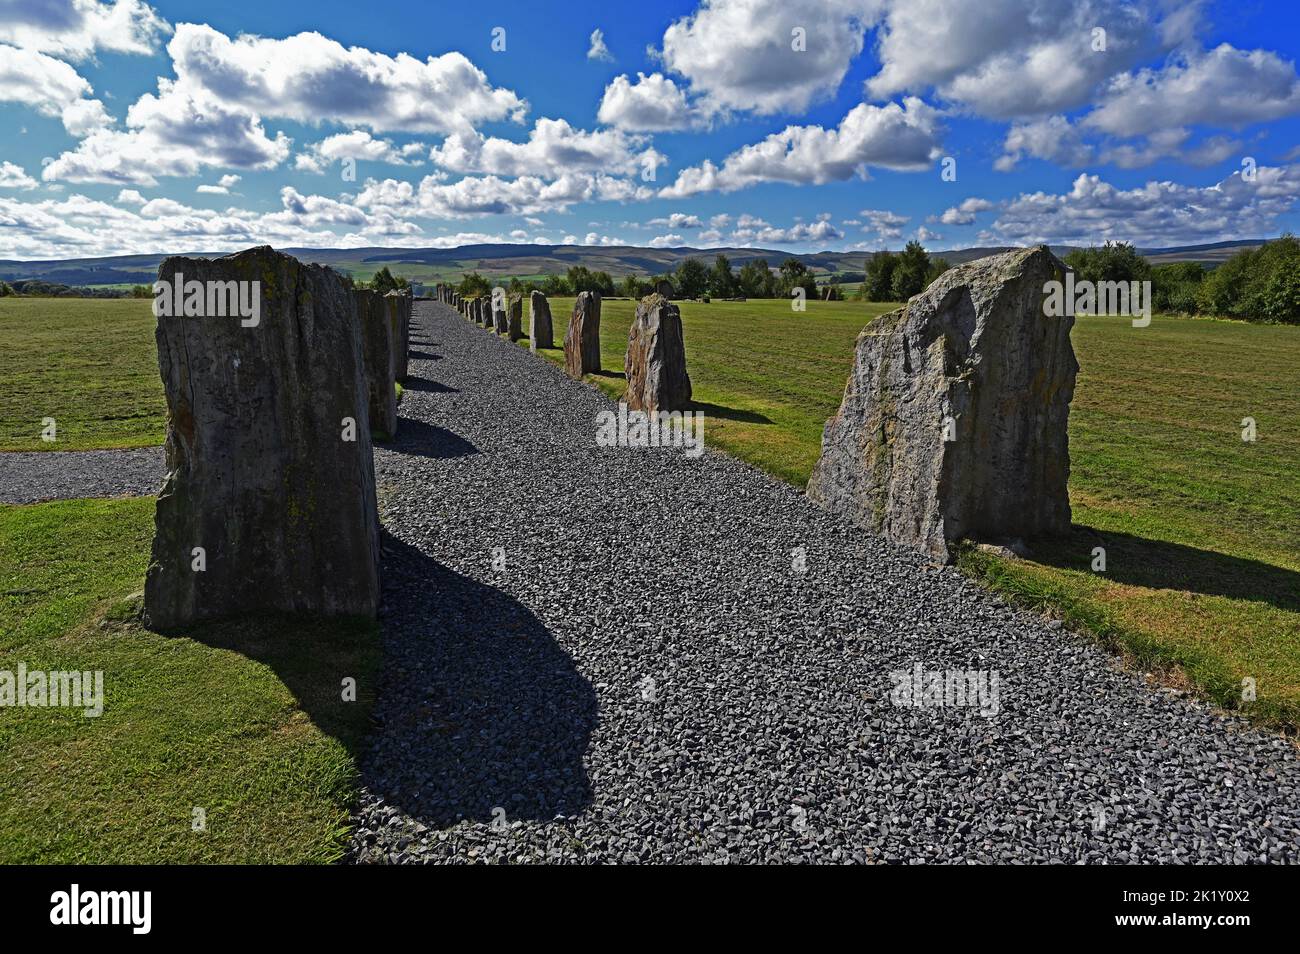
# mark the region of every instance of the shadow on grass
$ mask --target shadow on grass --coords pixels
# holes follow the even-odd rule
[[[268,666],[294,697],[301,709],[321,732],[338,740],[355,758],[359,753],[370,725],[369,717],[374,703],[380,656],[378,625],[372,619],[353,617],[323,619],[284,614],[209,622],[169,632],[169,636],[185,637],[208,646],[231,651]],[[355,679],[356,701],[344,701],[343,679]]]
[[[377,729],[371,753],[362,769],[366,787],[424,823],[444,828],[464,818],[489,824],[499,808],[508,820],[551,820],[556,814],[575,815],[591,803],[591,790],[583,759],[597,721],[597,700],[593,687],[533,613],[505,592],[450,570],[414,546],[383,533],[384,631],[388,662],[376,714]]]
[[[626,374],[622,371],[616,371],[609,369],[604,369],[588,373],[594,377],[616,380],[626,380]]]
[[[1117,583],[1154,589],[1166,589],[1266,603],[1289,612],[1300,611],[1300,573],[1273,565],[1180,544],[1148,539],[1124,533],[1106,532],[1076,525],[1068,539],[1033,541],[1031,560],[1051,566],[1091,573],[1093,547],[1102,546],[1106,552],[1105,578]]]
[[[408,455],[442,459],[469,456],[479,452],[473,444],[451,431],[428,423],[399,415],[396,439],[381,445],[388,450]]]
[[[761,413],[731,408],[716,404],[704,402],[692,401],[689,409],[702,412],[708,417],[747,423],[764,424],[773,424],[771,420]]]

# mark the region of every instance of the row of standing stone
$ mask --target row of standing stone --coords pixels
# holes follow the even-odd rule
[[[397,428],[397,382],[407,377],[412,299],[408,293],[361,290],[337,272],[261,246],[219,259],[171,257],[160,264],[159,282],[194,290],[196,307],[184,317],[158,317],[156,328],[160,372],[167,402],[166,479],[156,504],[155,533],[144,593],[144,616],[150,626],[164,632],[204,620],[279,613],[375,617],[379,599],[379,534],[372,438],[392,438]],[[260,305],[256,320],[247,324],[200,305],[230,283],[256,283]]]
[[[625,363],[626,391],[622,399],[631,409],[650,412],[686,410],[690,404],[692,389],[686,366],[684,339],[679,309],[660,294],[652,294],[638,303],[629,335]],[[602,299],[597,292],[582,292],[577,295],[564,340],[565,371],[575,379],[601,371],[600,336]],[[522,296],[496,292],[490,296],[464,297],[449,285],[436,285],[434,298],[457,309],[462,316],[490,331],[508,336],[513,343],[522,339]],[[529,342],[532,350],[553,348],[553,325],[549,302],[542,292],[534,290],[529,294]]]

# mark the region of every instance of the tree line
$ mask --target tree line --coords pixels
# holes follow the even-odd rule
[[[1193,315],[1219,316],[1264,323],[1300,324],[1300,241],[1289,233],[1255,248],[1241,250],[1214,269],[1192,261],[1152,266],[1130,243],[1115,243],[1071,252],[1063,261],[1076,272],[1076,280],[1133,282],[1150,280],[1153,312]]]
[[[499,283],[511,294],[526,294],[536,289],[551,297],[571,297],[584,291],[595,292],[605,297],[620,296],[637,299],[652,293],[661,281],[666,280],[672,285],[675,297],[686,299],[717,298],[789,298],[796,288],[802,288],[809,299],[817,296],[815,275],[804,263],[793,257],[788,258],[775,270],[761,257],[734,269],[726,254],[718,254],[711,267],[697,258],[686,258],[672,271],[656,275],[642,276],[630,274],[617,281],[607,271],[593,271],[584,266],[571,266],[564,275],[552,274],[536,279],[510,278]],[[490,295],[494,283],[477,272],[469,272],[455,288],[463,297]]]

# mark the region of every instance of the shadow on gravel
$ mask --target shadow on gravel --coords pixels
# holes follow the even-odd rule
[[[1090,572],[1092,547],[1102,545],[1107,551],[1106,577],[1114,582],[1153,589],[1166,589],[1266,603],[1283,610],[1294,612],[1300,611],[1300,573],[1282,567],[1184,545],[1149,539],[1117,532],[1104,532],[1076,525],[1070,537],[1059,541],[1033,541],[1032,560],[1061,568]]]
[[[409,351],[409,356],[414,359],[429,360],[441,360],[442,356],[431,352],[413,349]]]
[[[705,402],[691,401],[689,409],[703,412],[708,417],[729,420],[740,422],[762,424],[772,424],[772,420],[760,413],[731,408],[720,405]]]
[[[469,456],[480,452],[473,444],[453,432],[426,422],[405,417],[399,414],[396,440],[382,444],[385,449],[398,453],[414,456],[442,459]]]
[[[446,827],[464,819],[490,824],[502,809],[507,820],[545,820],[581,812],[591,801],[591,789],[583,761],[599,713],[594,689],[538,619],[527,608],[500,590],[459,574],[384,531],[383,540],[385,674],[370,753],[362,770],[366,787],[412,817],[431,826]]]
[[[404,390],[438,393],[459,393],[459,389],[453,388],[428,379],[413,376],[409,376],[402,384]]]

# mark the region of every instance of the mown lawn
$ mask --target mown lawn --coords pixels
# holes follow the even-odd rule
[[[1148,328],[1134,329],[1126,319],[1079,318],[1072,337],[1081,368],[1071,415],[1071,497],[1076,528],[1070,539],[1038,546],[1031,560],[1010,562],[973,552],[962,555],[961,566],[1015,597],[1086,626],[1137,664],[1192,681],[1221,705],[1243,709],[1262,721],[1295,729],[1300,720],[1300,328],[1157,317]],[[787,301],[681,303],[694,396],[706,413],[705,440],[800,487],[806,483],[819,452],[822,426],[838,407],[851,361],[853,341],[865,323],[891,305],[809,302],[805,314],[794,313]],[[635,303],[610,299],[602,306],[602,373],[588,378],[615,398],[623,392],[623,357]],[[556,344],[561,345],[572,305],[572,299],[552,302]],[[1241,420],[1255,418],[1257,441],[1241,441]],[[1096,546],[1106,549],[1106,573],[1091,571]],[[1255,679],[1256,701],[1242,701],[1242,679]],[[542,354],[562,364],[559,348]]]
[[[51,299],[0,297],[0,450],[69,450],[159,445],[164,440],[165,404],[160,381],[150,299]],[[55,419],[57,440],[49,443],[41,439],[45,418]]]
[[[104,714],[88,718],[80,708],[0,708],[0,863],[297,863],[335,861],[345,846],[349,810],[356,793],[355,751],[365,732],[377,669],[378,643],[374,622],[251,621],[197,627],[184,636],[163,637],[131,622],[147,561],[154,505],[151,499],[80,500],[0,508],[0,670],[103,671]],[[342,701],[342,679],[357,679],[358,701]]]

